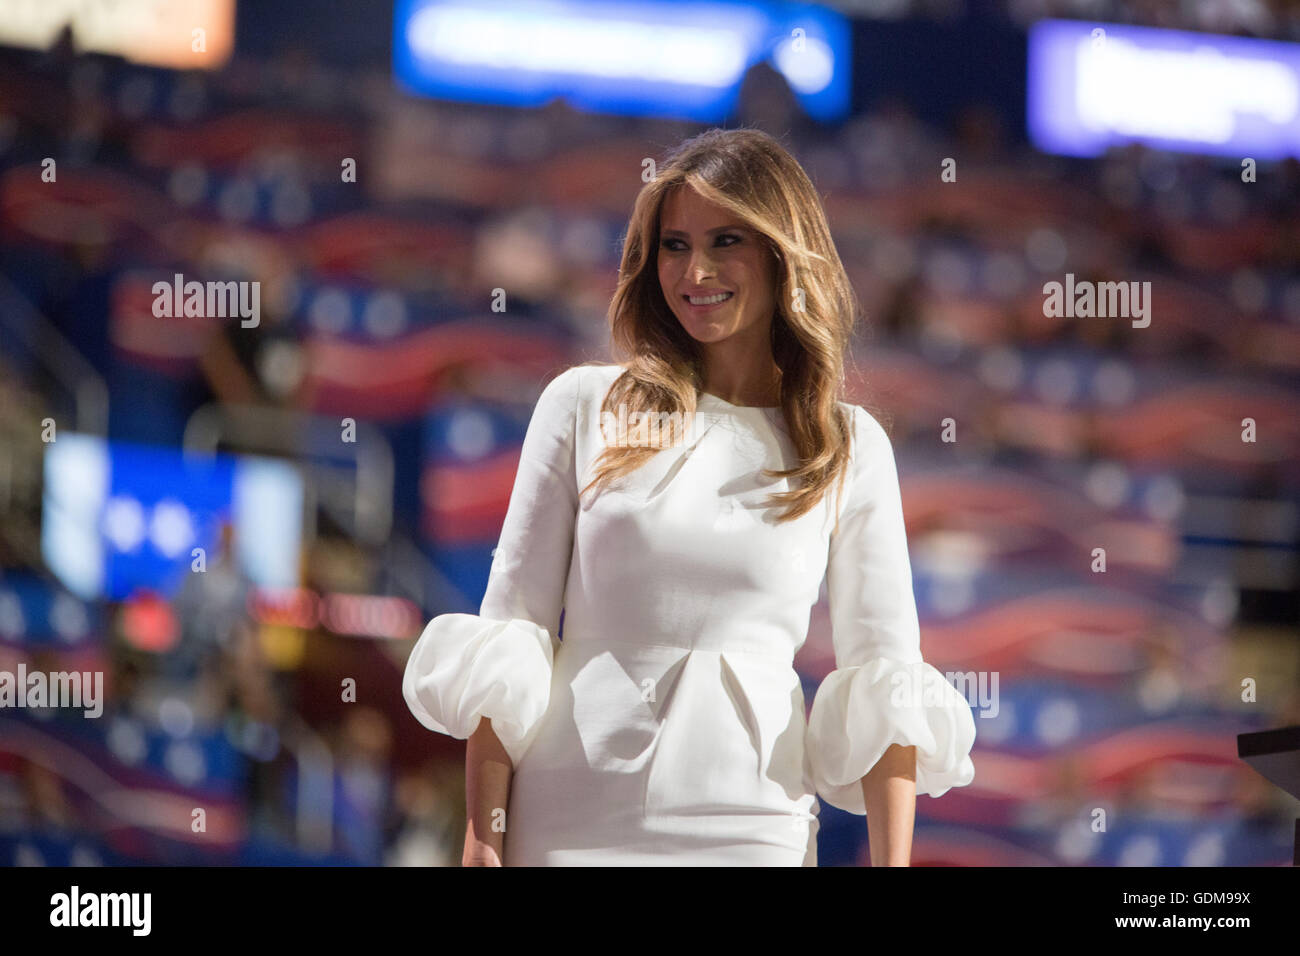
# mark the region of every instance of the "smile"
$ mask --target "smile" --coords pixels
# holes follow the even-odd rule
[[[697,297],[695,296],[683,296],[693,305],[711,305],[720,303],[725,301],[732,297],[733,293],[729,292],[725,292],[713,295]]]

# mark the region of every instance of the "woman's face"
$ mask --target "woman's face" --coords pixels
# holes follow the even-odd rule
[[[716,343],[734,336],[753,337],[756,344],[766,341],[775,310],[776,278],[775,259],[762,234],[737,222],[729,212],[699,195],[694,189],[678,187],[669,193],[661,210],[659,247],[657,251],[658,274],[663,294],[683,328],[700,343]],[[716,296],[725,294],[724,300],[715,302]]]

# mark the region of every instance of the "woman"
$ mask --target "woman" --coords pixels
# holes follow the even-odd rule
[[[895,463],[887,433],[867,411],[841,401],[842,371],[856,304],[815,190],[798,163],[769,135],[742,129],[709,131],[682,144],[636,199],[609,318],[622,365],[576,365],[546,386],[533,413],[480,615],[446,614],[430,622],[410,656],[402,689],[412,712],[430,729],[467,740],[468,865],[816,865],[817,797],[867,818],[873,865],[908,865],[916,792],[938,795],[973,780],[974,723],[967,702],[923,660]],[[791,666],[826,576],[837,667],[821,684],[807,719],[799,677]]]

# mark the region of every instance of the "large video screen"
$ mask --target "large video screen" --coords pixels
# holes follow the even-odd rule
[[[803,110],[821,122],[843,118],[849,109],[850,31],[842,14],[813,4],[722,0],[671,2],[597,2],[582,0],[529,3],[508,0],[398,0],[394,17],[393,64],[397,82],[410,92],[439,98],[535,108],[560,97],[576,108],[602,113],[665,116],[707,122],[722,120],[735,105],[746,71],[764,61],[785,77]]]
[[[75,434],[61,434],[46,447],[41,550],[49,566],[69,590],[83,598],[125,599],[138,589],[149,589],[167,597],[175,594],[185,576],[222,560],[222,526],[230,523],[235,561],[252,583],[266,587],[297,586],[304,503],[303,477],[288,463],[253,457],[184,455],[179,449],[144,446]]]
[[[1169,150],[1265,160],[1300,157],[1300,44],[1181,31],[1076,21],[1045,20],[1035,24],[1029,33],[1027,126],[1033,143],[1042,151],[1075,156],[1097,156],[1108,148],[1134,142]]]

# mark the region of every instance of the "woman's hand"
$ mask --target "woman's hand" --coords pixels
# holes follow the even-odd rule
[[[503,866],[498,848],[485,841],[474,839],[471,835],[467,835],[462,860],[462,867],[492,866],[499,867]]]

